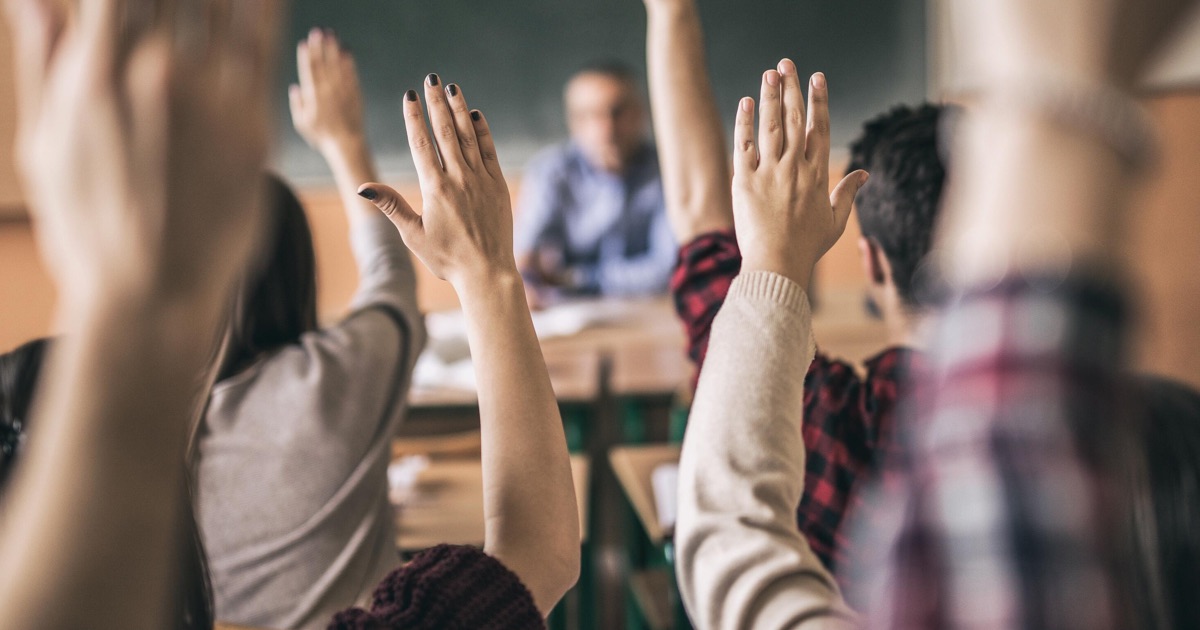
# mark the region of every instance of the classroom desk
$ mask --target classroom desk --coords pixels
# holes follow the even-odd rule
[[[482,463],[477,458],[434,460],[428,469],[421,473],[414,500],[396,510],[397,546],[401,552],[416,552],[443,543],[481,546],[484,542],[484,525]],[[588,534],[588,493],[590,478],[590,462],[586,456],[574,455],[570,458],[581,527],[580,542],[586,542]]]
[[[577,352],[544,353],[551,384],[559,402],[569,404],[584,404],[593,402],[599,397],[601,384],[601,356],[596,352],[581,350]],[[474,407],[479,403],[477,391],[447,387],[414,387],[409,394],[409,407],[416,410],[445,408]]]
[[[609,453],[610,463],[624,492],[652,543],[660,545],[667,541],[673,533],[670,529],[664,529],[659,519],[651,478],[652,473],[659,465],[679,462],[681,450],[678,445],[660,444],[662,445],[622,446],[612,448]]]

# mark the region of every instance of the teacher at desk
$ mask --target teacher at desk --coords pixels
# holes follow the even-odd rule
[[[570,78],[564,96],[571,141],[542,150],[527,167],[519,196],[515,246],[531,306],[536,307],[555,297],[598,296],[630,297],[665,293],[678,248],[667,222],[657,154],[649,136],[646,102],[632,69],[618,63],[606,62],[587,65]]]

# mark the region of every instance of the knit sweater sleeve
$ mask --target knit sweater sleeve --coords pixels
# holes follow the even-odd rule
[[[702,371],[682,452],[676,537],[680,591],[688,610],[699,628],[844,628],[856,621],[833,579],[796,527],[793,513],[802,493],[806,452],[801,432],[804,375],[814,355],[808,299],[800,286],[777,274],[758,272],[739,275],[713,325],[707,360]]]
[[[329,630],[504,630],[545,629],[545,623],[529,591],[516,575],[498,560],[474,547],[441,545],[421,553],[409,563],[393,571],[376,588],[370,610],[351,609],[338,613],[328,626]]]

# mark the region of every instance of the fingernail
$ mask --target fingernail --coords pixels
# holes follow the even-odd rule
[[[359,191],[358,194],[362,197],[368,200],[373,201],[378,198],[378,193],[373,188],[367,187]]]
[[[447,91],[450,96],[453,97],[458,95],[459,89],[457,85],[452,83],[447,86]]]
[[[780,73],[785,76],[790,74],[795,71],[795,64],[789,59],[785,58],[779,62],[777,68]]]
[[[770,70],[765,73],[765,78],[766,82],[769,86],[776,87],[779,85],[779,80],[780,76],[778,72],[774,70]]]
[[[481,120],[482,116],[480,111],[476,110],[472,110],[470,113],[471,118],[473,121],[477,121]]]
[[[432,73],[427,76],[427,81],[430,86],[437,86],[440,79],[436,73]]]
[[[740,105],[742,110],[747,113],[752,111],[753,104],[753,100],[748,97],[744,97],[741,101]]]
[[[812,76],[812,83],[814,87],[822,89],[826,88],[826,79],[823,73],[818,72]]]
[[[413,90],[409,90],[405,93],[405,97],[407,101],[413,102],[417,101],[417,93]]]

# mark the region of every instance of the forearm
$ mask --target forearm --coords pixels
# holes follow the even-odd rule
[[[484,480],[485,549],[520,576],[531,591],[540,610],[546,615],[575,581],[579,570],[579,532],[578,513],[562,421],[526,303],[521,277],[514,273],[501,273],[458,289],[468,324],[468,339],[477,377],[482,436],[482,456]]]
[[[1,628],[161,628],[175,593],[181,483],[186,437],[198,395],[199,377],[212,348],[223,302],[219,298],[184,296],[166,300],[125,297],[83,307],[58,346],[45,377],[28,459],[8,499],[0,555],[4,583],[0,585]]]
[[[677,240],[683,244],[702,233],[733,228],[729,159],[724,133],[707,70],[702,29],[694,0],[662,0],[648,3],[648,35],[647,48],[650,99],[668,214]]]
[[[378,174],[367,142],[361,135],[330,141],[321,148],[321,153],[333,173],[338,192],[348,219],[352,226],[360,220],[378,217],[379,211],[374,205],[357,194],[358,189],[363,183],[378,181]]]
[[[801,434],[804,374],[813,355],[808,300],[798,285],[776,274],[745,274],[736,281],[713,327],[710,358],[701,376],[684,444],[680,473],[679,516],[676,535],[681,593],[690,613],[701,627],[795,627],[796,622],[836,625],[851,618],[835,583],[795,526],[795,509],[803,488],[805,449]]]

